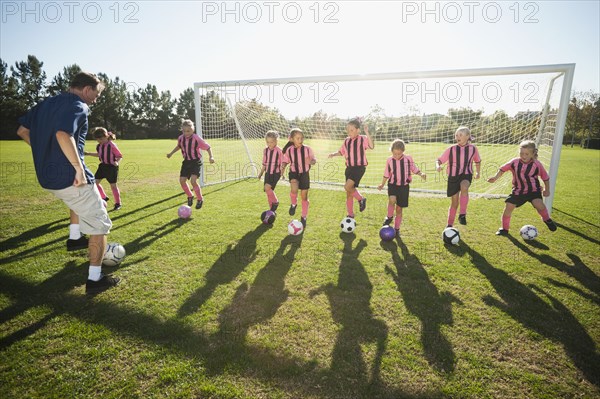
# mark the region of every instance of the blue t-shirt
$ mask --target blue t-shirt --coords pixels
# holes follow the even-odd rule
[[[63,93],[47,98],[35,106],[19,119],[19,123],[30,131],[30,140],[36,173],[39,183],[43,188],[58,190],[72,186],[75,176],[75,169],[68,160],[60,147],[56,137],[57,131],[63,131],[71,135],[75,141],[79,157],[83,165],[86,178],[89,184],[94,184],[94,176],[84,163],[84,147],[88,130],[88,119],[89,107],[78,95],[70,93]]]

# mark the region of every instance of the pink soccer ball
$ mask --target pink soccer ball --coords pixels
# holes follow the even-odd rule
[[[178,208],[178,214],[179,218],[183,219],[187,219],[191,216],[192,212],[192,208],[186,205],[183,205]]]

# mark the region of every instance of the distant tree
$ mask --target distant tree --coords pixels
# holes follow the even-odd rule
[[[187,88],[182,92],[177,100],[176,105],[176,114],[178,118],[183,119],[189,119],[195,122],[196,117],[195,113],[194,90],[191,88]]]
[[[43,62],[39,61],[34,55],[28,55],[26,62],[16,62],[14,67],[11,67],[12,76],[18,81],[18,97],[24,104],[26,109],[31,108],[45,97],[46,93],[45,83],[46,79],[46,73],[42,70]]]
[[[17,78],[8,75],[8,65],[0,58],[0,139],[17,139],[16,132],[18,125],[18,118],[25,113],[27,109],[24,101],[20,101],[18,93],[19,90]]]
[[[49,95],[53,96],[66,91],[69,89],[70,83],[75,75],[80,72],[81,72],[81,68],[76,64],[75,64],[64,67],[62,72],[59,72],[52,80],[47,90]]]

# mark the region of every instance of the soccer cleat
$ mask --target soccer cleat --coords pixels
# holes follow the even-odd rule
[[[551,219],[549,219],[543,222],[546,224],[550,231],[555,231],[557,230],[557,226],[553,220]]]
[[[198,200],[196,204],[195,208],[198,209],[202,208],[203,204],[203,200]]]
[[[106,197],[102,199],[106,202],[110,201],[109,200],[109,199],[110,198]]]
[[[500,228],[495,234],[497,235],[506,236],[508,235],[508,230],[506,230],[502,228]]]
[[[400,238],[400,229],[395,229],[397,239],[398,238]]]
[[[187,200],[187,205],[191,207],[193,204],[193,199],[195,198],[191,197],[188,197]]]
[[[273,203],[272,204],[270,210],[274,212],[276,211],[279,205],[279,202],[275,202]]]
[[[114,209],[112,210],[118,210],[122,208],[121,204],[120,203],[116,203],[114,206]]]
[[[96,294],[115,286],[120,282],[120,278],[102,274],[100,280],[96,281],[90,280],[88,279],[86,283],[86,294]]]
[[[67,251],[74,251],[78,250],[87,249],[89,241],[88,240],[85,236],[81,236],[78,240],[72,239],[68,239],[66,243],[67,249]]]
[[[293,205],[290,205],[289,211],[289,215],[294,215],[296,211],[297,203],[296,205],[292,204]]]
[[[393,217],[386,217],[386,218],[383,223],[383,226],[390,225],[392,223],[393,219]]]
[[[465,225],[467,224],[466,215],[467,214],[463,214],[459,215],[458,219],[460,224]]]
[[[359,208],[360,212],[363,212],[366,208],[366,200],[367,200],[364,196],[359,202]]]
[[[301,222],[303,226],[303,228],[306,228],[306,224],[307,224],[306,218],[302,217],[301,218]]]

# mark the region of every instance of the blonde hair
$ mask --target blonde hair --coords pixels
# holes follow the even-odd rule
[[[456,131],[455,134],[459,132],[463,132],[465,134],[469,136],[469,142],[471,139],[471,132],[469,128],[465,126],[459,126]]]
[[[404,151],[405,149],[405,144],[403,140],[399,139],[395,139],[392,143],[390,149],[390,151],[396,150],[400,150]]]
[[[533,154],[535,159],[537,159],[538,155],[538,150],[535,141],[531,140],[525,140],[521,142],[519,146],[520,149],[529,149],[533,150]]]
[[[279,132],[278,132],[275,130],[269,130],[265,135],[265,139],[271,138],[272,139],[278,139],[279,137]]]
[[[193,121],[189,119],[186,119],[182,121],[181,127],[182,131],[184,127],[191,127],[193,131],[195,128],[195,126]]]

